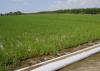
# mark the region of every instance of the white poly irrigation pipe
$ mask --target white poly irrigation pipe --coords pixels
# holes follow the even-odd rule
[[[96,54],[94,53],[100,52],[100,46],[96,47],[90,50],[77,54],[64,59],[50,63],[42,66],[33,70],[30,71],[54,71],[64,67],[67,65],[71,64],[78,61],[90,56],[91,55]]]
[[[31,69],[29,68],[33,69],[39,67],[43,65],[49,64],[49,63],[53,62],[64,59],[71,56],[78,54],[91,49],[95,48],[100,46],[100,44],[96,44],[87,48],[76,51],[75,52],[64,55],[53,59],[42,62],[34,65],[23,68],[16,70],[14,71],[23,71],[27,69]]]

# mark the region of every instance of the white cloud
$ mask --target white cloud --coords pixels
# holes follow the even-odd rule
[[[95,7],[100,7],[100,0],[58,0],[54,1],[54,2],[49,8],[49,10],[59,9],[63,9],[74,8],[86,8],[90,7],[88,8]]]

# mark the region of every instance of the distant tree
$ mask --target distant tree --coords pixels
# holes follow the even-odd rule
[[[100,8],[85,8],[81,9],[69,9],[61,10],[51,11],[47,11],[37,12],[41,14],[41,13],[45,14],[43,13],[67,13],[80,14],[100,14]]]
[[[20,15],[24,14],[20,11],[15,11],[17,12],[13,12],[5,13],[6,17],[8,15]]]
[[[60,13],[73,14],[100,14],[100,8],[83,8],[81,9],[65,9],[61,10],[49,11],[43,11],[35,13],[22,13],[21,11],[11,12],[3,14],[0,14],[0,16],[14,15],[28,15],[37,14],[41,14],[54,13]]]
[[[1,13],[0,16],[4,16],[5,15]]]
[[[17,11],[12,14],[16,15],[20,15],[24,14],[20,11]]]

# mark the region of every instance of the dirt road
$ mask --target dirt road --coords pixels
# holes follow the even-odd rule
[[[62,70],[57,70],[60,71],[100,71],[100,53],[96,54],[85,59],[71,65],[67,66],[66,67],[61,69]]]

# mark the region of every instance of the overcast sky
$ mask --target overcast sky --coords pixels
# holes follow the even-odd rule
[[[96,7],[100,8],[100,0],[0,0],[0,13],[3,12],[3,13],[13,11],[18,11],[19,10],[25,12],[33,12],[47,10],[52,10],[61,9],[76,8],[89,8],[94,7],[92,8]]]

